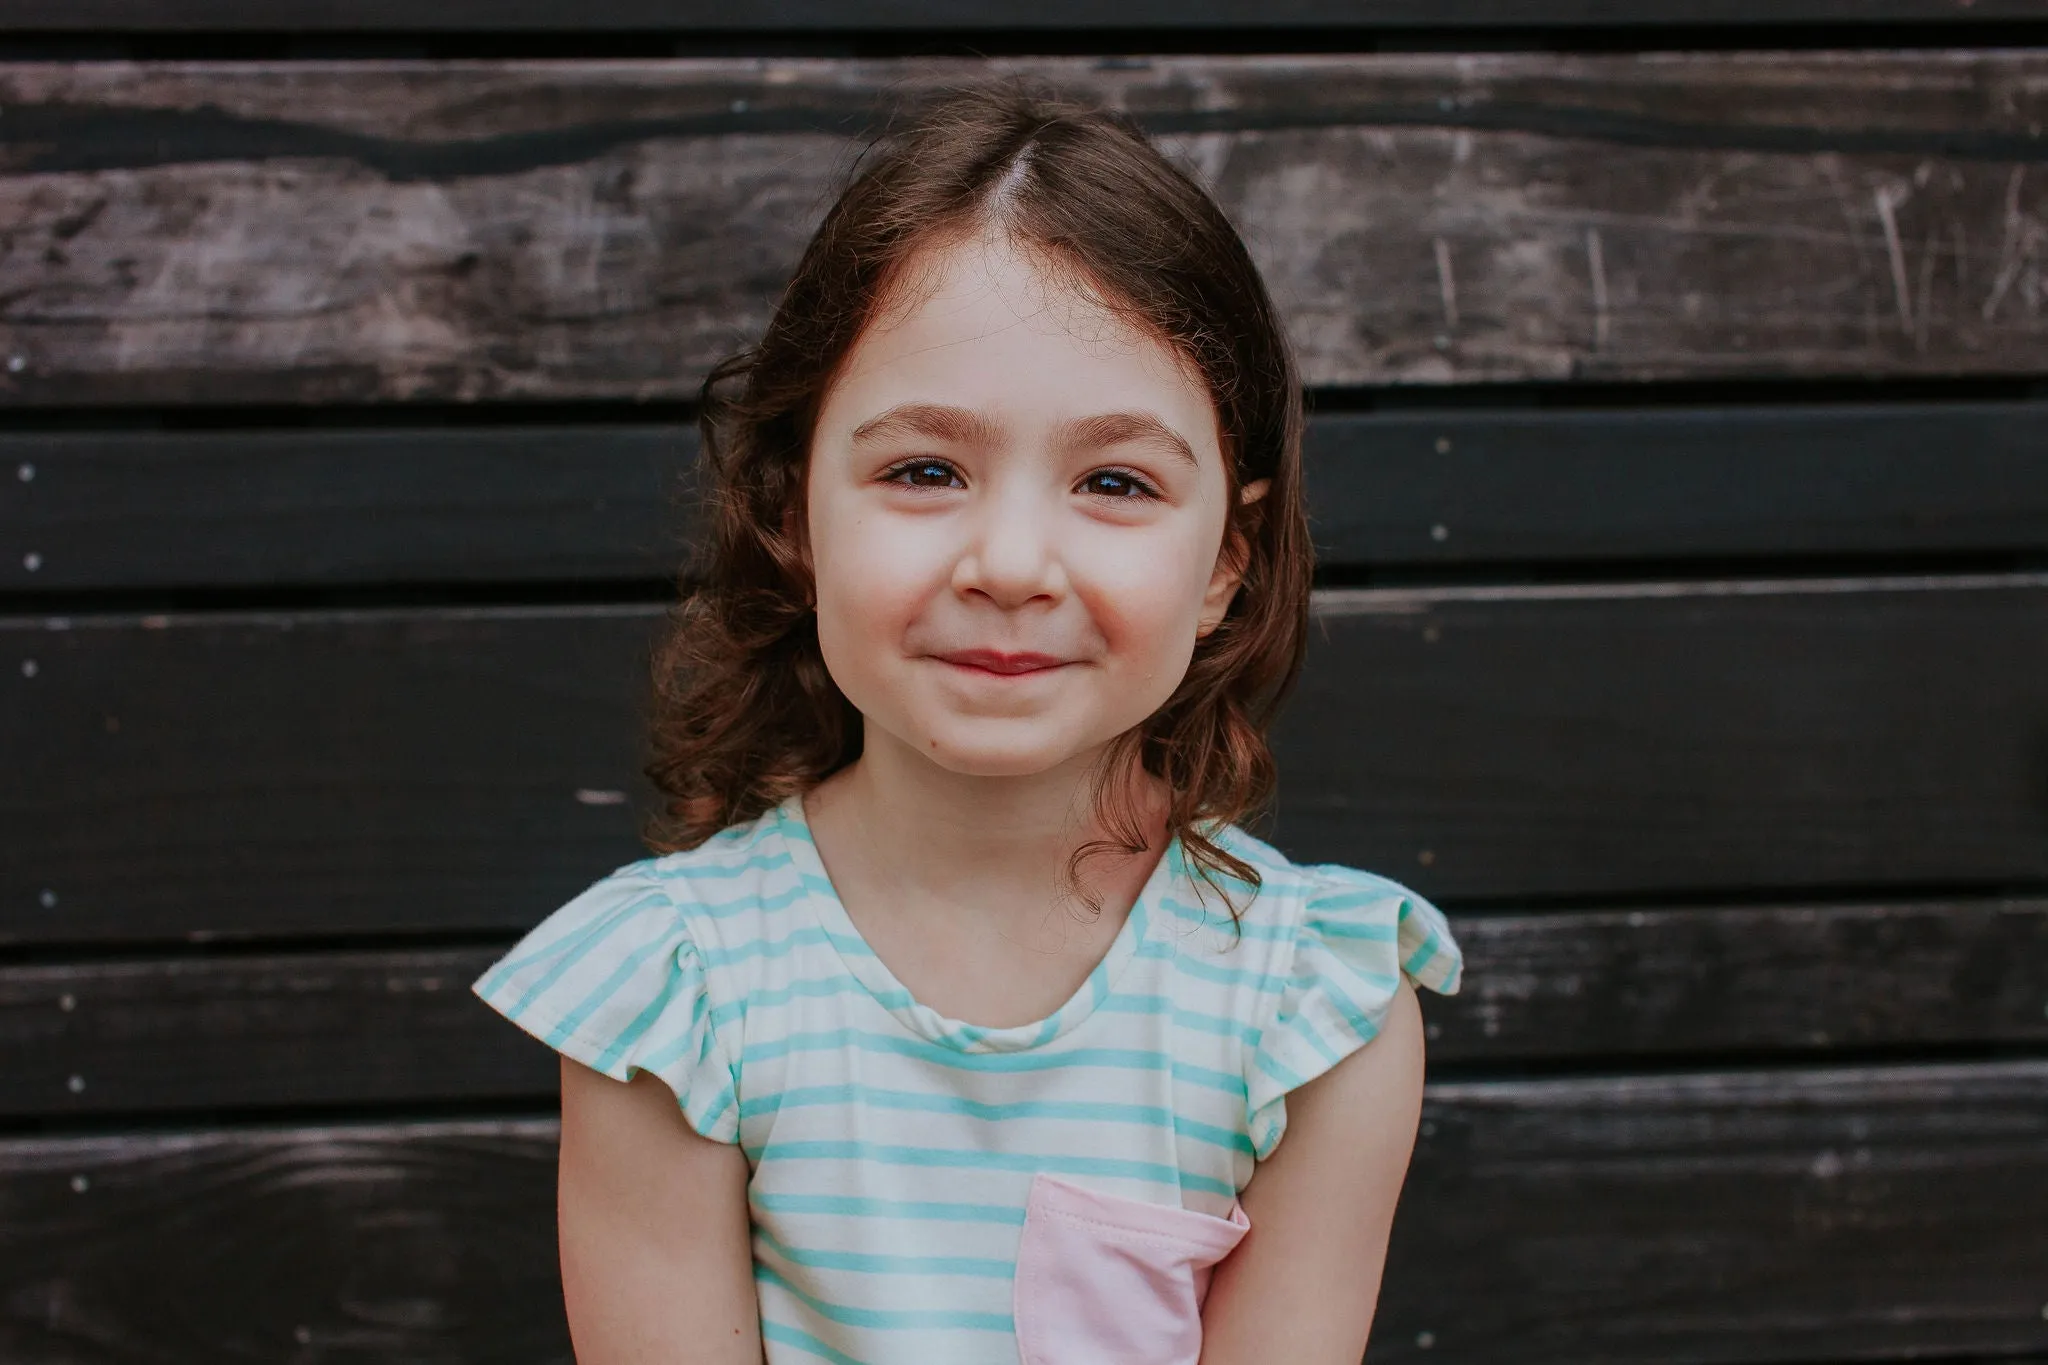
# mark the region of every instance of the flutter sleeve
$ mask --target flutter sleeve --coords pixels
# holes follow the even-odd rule
[[[1252,1052],[1246,1080],[1250,1135],[1257,1158],[1264,1159],[1277,1147],[1286,1129],[1286,1094],[1321,1075],[1376,1036],[1404,974],[1419,985],[1447,995],[1457,991],[1463,960],[1442,912],[1414,892],[1390,880],[1350,868],[1322,865],[1306,868],[1311,882],[1295,937],[1290,977]]]
[[[737,1094],[732,1060],[720,1040],[702,958],[685,918],[658,878],[631,864],[598,881],[553,912],[471,984],[471,992],[528,1033],[567,1056],[615,1080],[628,1081],[637,1071],[651,1071],[669,1086],[691,1127],[706,1137],[729,1143],[738,1141]]]

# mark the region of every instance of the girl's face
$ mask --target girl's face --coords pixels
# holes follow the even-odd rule
[[[904,274],[910,282],[858,340],[824,398],[807,466],[808,528],[821,652],[834,681],[865,718],[868,749],[891,740],[954,773],[1016,777],[1050,770],[1143,722],[1170,697],[1184,676],[1197,639],[1221,621],[1239,577],[1223,559],[1227,485],[1216,411],[1203,382],[1178,354],[1021,249],[996,236],[929,249]]]

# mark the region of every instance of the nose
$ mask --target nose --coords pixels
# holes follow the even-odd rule
[[[1034,497],[1019,494],[985,500],[973,523],[970,538],[955,566],[952,585],[957,593],[982,596],[1003,609],[1017,609],[1037,600],[1056,602],[1066,593],[1067,582],[1057,543],[1057,515]]]

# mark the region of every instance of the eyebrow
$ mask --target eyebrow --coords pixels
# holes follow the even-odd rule
[[[1199,463],[1189,443],[1179,434],[1151,414],[1139,412],[1116,412],[1075,419],[1061,424],[1056,431],[1061,444],[1090,449],[1098,449],[1118,444],[1133,443],[1163,447],[1168,454],[1194,467]]]
[[[855,444],[911,436],[964,444],[993,445],[1000,439],[1000,429],[982,414],[961,407],[924,403],[908,403],[893,407],[857,426],[850,437]]]
[[[1001,439],[1000,427],[983,414],[957,406],[909,402],[893,407],[857,426],[850,437],[855,444],[910,436],[973,445],[994,445]],[[1128,442],[1163,447],[1168,454],[1192,466],[1199,463],[1188,442],[1158,418],[1144,412],[1114,412],[1067,420],[1055,428],[1055,439],[1061,446],[1097,449]]]

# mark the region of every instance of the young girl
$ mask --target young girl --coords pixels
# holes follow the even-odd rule
[[[1299,866],[1238,828],[1274,785],[1263,729],[1303,652],[1311,567],[1299,472],[1300,401],[1288,350],[1255,266],[1215,203],[1121,119],[1007,88],[947,97],[871,157],[817,230],[760,346],[722,365],[705,385],[704,456],[714,525],[660,658],[651,776],[666,798],[651,857],[619,868],[553,913],[474,984],[481,998],[563,1054],[559,1224],[568,1318],[581,1364],[822,1361],[879,1365],[1355,1365],[1363,1350],[1421,1099],[1423,1037],[1411,984],[1454,990],[1460,959],[1438,910],[1392,881],[1339,866]]]

